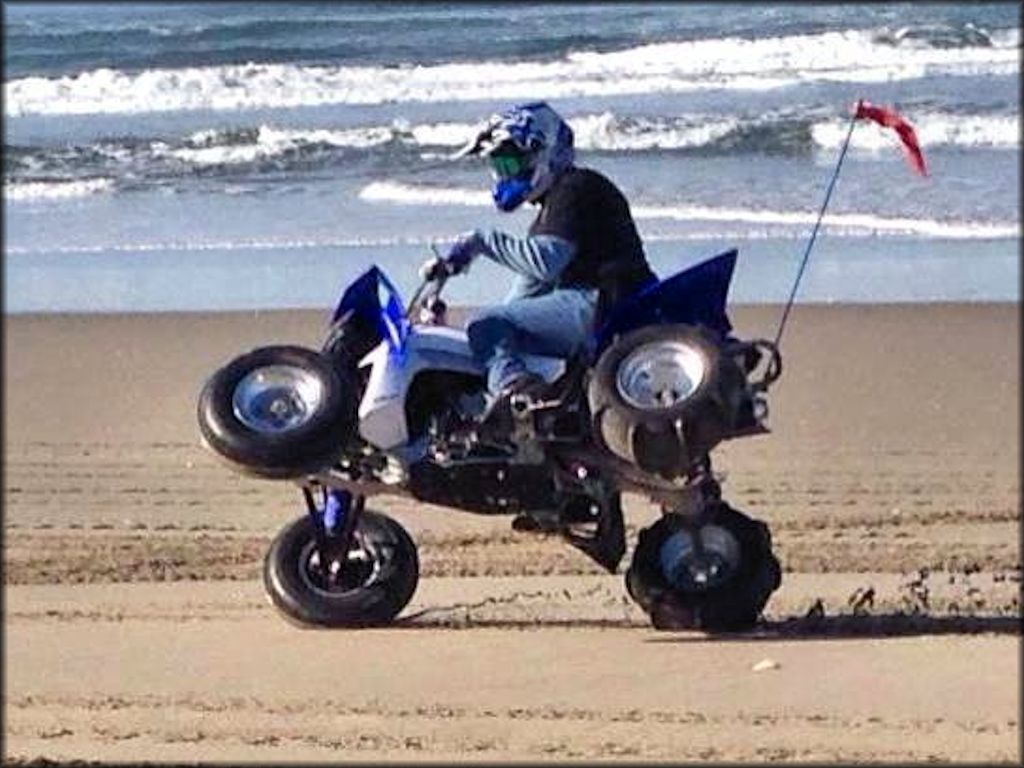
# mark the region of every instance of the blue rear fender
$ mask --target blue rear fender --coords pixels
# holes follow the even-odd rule
[[[675,323],[705,326],[723,341],[732,329],[726,310],[727,296],[738,252],[735,248],[699,263],[664,280],[654,282],[609,308],[595,335],[595,352],[598,356],[615,336],[646,326]]]

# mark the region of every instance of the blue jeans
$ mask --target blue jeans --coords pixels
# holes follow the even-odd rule
[[[592,330],[597,300],[597,290],[553,288],[558,276],[574,256],[575,245],[557,237],[545,235],[520,239],[492,229],[474,231],[469,239],[473,252],[486,256],[516,273],[516,280],[503,305],[485,309],[474,316],[467,325],[469,343],[476,359],[488,368],[488,390],[496,395],[516,378],[527,372],[520,355],[531,354],[567,358],[583,348]]]
[[[583,349],[592,331],[597,298],[596,290],[556,289],[540,293],[540,283],[521,276],[504,304],[483,310],[474,316],[467,325],[467,333],[474,356],[488,368],[487,390],[496,395],[514,379],[527,371],[520,355],[525,353],[566,358]]]

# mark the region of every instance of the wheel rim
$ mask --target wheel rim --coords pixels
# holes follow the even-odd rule
[[[296,366],[282,365],[272,365],[254,369],[238,382],[234,392],[232,403],[234,413],[241,423],[260,433],[275,434],[296,429],[309,421],[325,399],[323,383],[312,372]]]
[[[707,525],[695,532],[688,529],[678,530],[663,542],[659,554],[662,571],[671,585],[684,592],[703,592],[718,586],[729,580],[738,570],[741,560],[740,544],[730,531],[717,525]]]
[[[616,381],[617,388],[622,398],[632,406],[643,409],[661,409],[670,408],[690,398],[702,383],[706,374],[707,365],[704,357],[694,346],[678,341],[660,341],[643,345],[628,354],[619,366]]]
[[[368,542],[363,542],[357,532],[355,537],[354,546],[349,550],[344,567],[338,558],[323,564],[315,540],[307,541],[300,554],[299,563],[299,575],[307,589],[324,596],[332,597],[366,588],[377,582],[390,559],[389,552]]]

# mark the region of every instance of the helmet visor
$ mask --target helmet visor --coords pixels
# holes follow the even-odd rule
[[[531,159],[525,154],[518,152],[503,152],[490,155],[489,160],[492,173],[496,179],[509,179],[524,176],[532,169]]]

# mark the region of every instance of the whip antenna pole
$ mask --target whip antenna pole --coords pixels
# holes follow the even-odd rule
[[[823,217],[831,196],[844,159],[847,152],[858,115],[858,110],[855,110],[852,118],[833,174],[827,189],[825,197],[810,237],[787,303],[785,307],[775,339],[774,344],[778,346],[787,319],[795,298],[800,281],[804,272]]]

